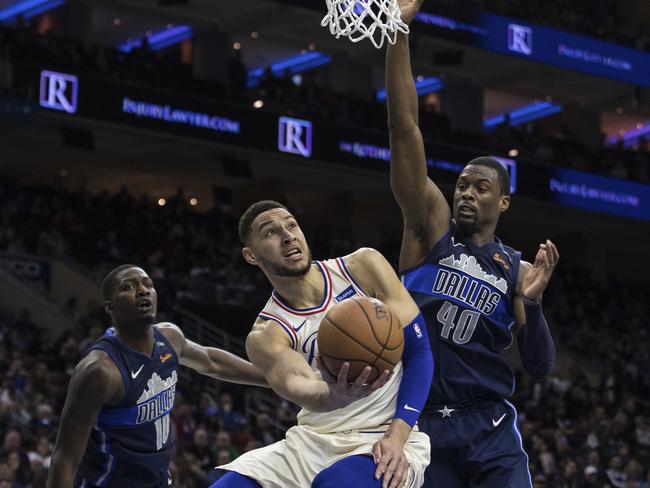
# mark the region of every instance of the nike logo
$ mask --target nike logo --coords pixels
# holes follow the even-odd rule
[[[305,325],[306,321],[305,319],[298,327],[294,327],[294,330],[297,332]]]
[[[411,407],[407,404],[405,404],[404,407],[405,410],[413,411],[416,412],[421,413],[420,411],[416,409]]]
[[[163,355],[160,355],[160,360],[162,364],[172,357],[172,355],[171,353],[167,353]]]
[[[142,364],[138,370],[134,372],[135,371],[131,371],[131,375],[132,379],[138,378],[137,377],[143,368],[144,364]]]
[[[507,415],[507,412],[506,412],[497,420],[492,419],[493,426],[496,427],[502,422]]]

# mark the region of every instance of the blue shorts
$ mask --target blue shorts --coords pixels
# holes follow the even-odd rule
[[[424,488],[532,488],[532,483],[528,466],[528,457],[523,448],[521,436],[518,429],[516,408],[504,400],[496,400],[478,406],[455,409],[439,407],[441,413],[433,415],[422,415],[419,420],[419,429],[429,435],[431,442],[431,462],[425,473]]]

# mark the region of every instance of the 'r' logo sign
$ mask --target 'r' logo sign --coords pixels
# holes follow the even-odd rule
[[[73,114],[77,109],[77,100],[78,80],[77,76],[45,70],[41,72],[40,81],[40,91],[39,102],[42,107],[54,110],[62,111]]]
[[[279,117],[279,126],[278,149],[283,152],[301,155],[304,157],[310,157],[312,150],[312,123],[309,121],[285,117]]]
[[[531,55],[533,51],[533,33],[531,28],[529,27],[512,23],[508,25],[508,49],[511,51],[520,53],[526,55]]]

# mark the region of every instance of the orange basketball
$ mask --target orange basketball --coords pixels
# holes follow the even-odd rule
[[[402,357],[404,338],[402,328],[399,320],[386,304],[376,299],[356,296],[345,300],[330,309],[320,323],[317,340],[319,352],[323,365],[332,376],[336,378],[340,367],[345,361],[350,363],[349,381],[353,381],[368,364],[373,368],[367,382],[372,382],[385,370],[392,371]]]

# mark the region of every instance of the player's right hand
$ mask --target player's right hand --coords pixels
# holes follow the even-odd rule
[[[401,16],[401,20],[408,25],[411,23],[417,14],[424,0],[398,0],[398,4],[400,8]]]
[[[392,371],[384,370],[371,385],[367,383],[368,378],[372,370],[370,366],[365,367],[363,371],[358,375],[354,382],[350,383],[348,376],[349,374],[350,364],[346,362],[342,364],[339,370],[337,379],[333,377],[324,366],[319,356],[317,356],[317,364],[324,381],[328,384],[329,390],[329,402],[333,409],[342,408],[359,399],[364,397],[381,388],[386,384],[392,375]]]

